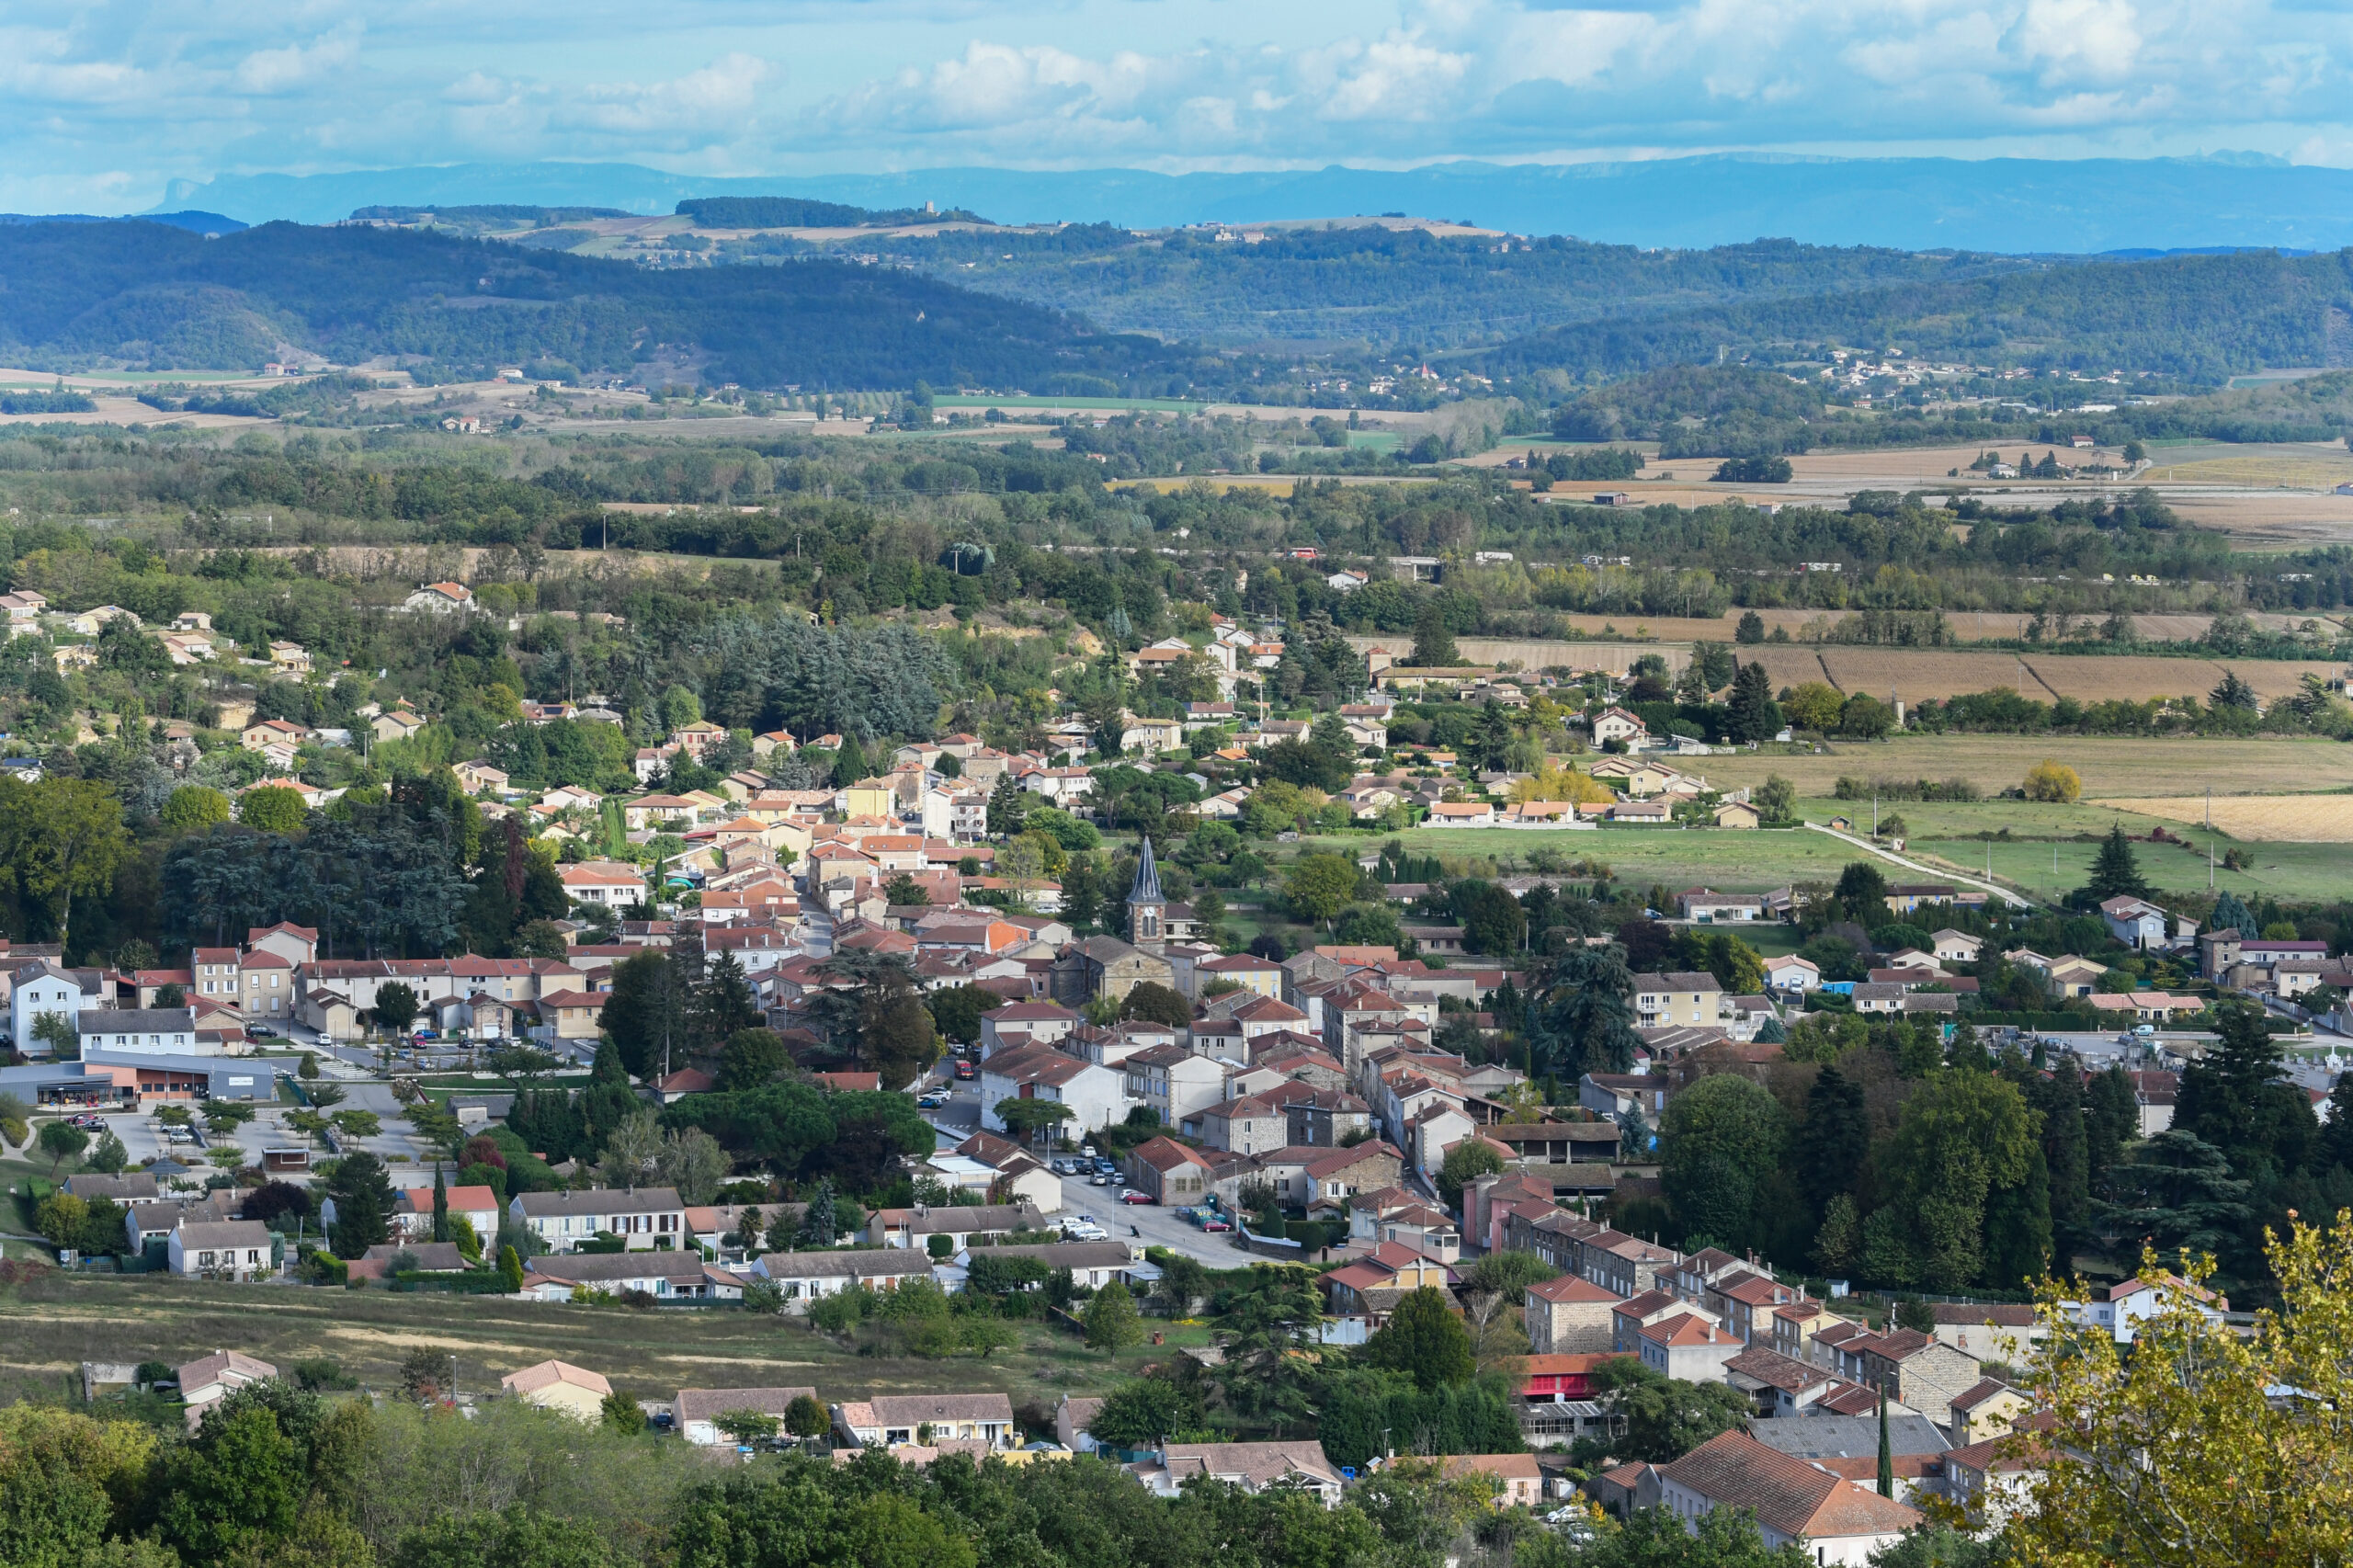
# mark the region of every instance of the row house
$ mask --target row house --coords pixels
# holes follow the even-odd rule
[[[568,1253],[601,1234],[621,1236],[626,1250],[652,1249],[658,1244],[675,1247],[684,1245],[684,1205],[674,1187],[648,1187],[637,1189],[592,1189],[585,1191],[551,1191],[517,1194],[508,1204],[508,1220],[529,1232],[552,1252]]]
[[[1121,1064],[1129,1096],[1152,1109],[1165,1127],[1179,1127],[1226,1099],[1233,1064],[1172,1042],[1129,1054]]]

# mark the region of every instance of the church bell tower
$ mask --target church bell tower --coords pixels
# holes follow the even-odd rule
[[[1148,835],[1142,840],[1134,883],[1127,899],[1131,944],[1140,949],[1158,953],[1165,943],[1165,897],[1161,889],[1152,842]]]

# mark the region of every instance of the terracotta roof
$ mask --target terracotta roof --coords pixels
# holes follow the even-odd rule
[[[1528,1287],[1529,1294],[1553,1302],[1617,1302],[1620,1300],[1614,1293],[1578,1276],[1565,1275],[1548,1281]]]
[[[574,1386],[601,1396],[612,1393],[611,1385],[603,1376],[553,1358],[501,1378],[501,1388],[511,1394],[527,1395],[561,1383]]]
[[[1823,1540],[1873,1535],[1893,1535],[1923,1522],[1920,1511],[1886,1498],[1809,1463],[1783,1455],[1743,1432],[1730,1430],[1659,1470],[1662,1478],[1720,1506],[1747,1509],[1761,1522],[1783,1535]]]

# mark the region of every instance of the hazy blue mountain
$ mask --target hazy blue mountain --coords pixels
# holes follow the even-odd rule
[[[140,220],[201,233],[230,233],[243,231],[248,224],[220,213],[199,210],[157,211],[136,215]],[[95,223],[120,222],[119,218],[82,214],[24,214],[0,213],[0,226],[54,223]]]
[[[620,164],[464,165],[307,176],[226,175],[202,185],[176,181],[165,205],[207,207],[248,221],[333,222],[367,204],[547,203],[667,212],[682,199],[720,195],[788,195],[873,208],[964,207],[1006,223],[1062,220],[1154,228],[1201,222],[1266,222],[1401,211],[1512,230],[1644,245],[1706,247],[1774,235],[1816,244],[2051,254],[2267,246],[2310,250],[2353,245],[2353,171],[2300,166],[2249,155],[2143,160],[1844,160],[1737,154],[1568,166],[1457,162],[1402,172],[1347,169],[1171,176],[1121,169],[1052,172],[951,167],[901,174],[709,180]]]

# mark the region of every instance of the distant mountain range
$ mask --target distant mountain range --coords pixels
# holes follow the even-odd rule
[[[155,211],[136,215],[139,220],[202,233],[226,233],[242,232],[248,224],[220,213],[198,210]],[[55,223],[97,223],[120,222],[119,218],[84,214],[26,214],[0,213],[0,226]]]
[[[1812,244],[2041,254],[2267,247],[2313,251],[2353,245],[2353,171],[2291,165],[2250,154],[2144,160],[1811,159],[1761,154],[1728,154],[1638,162],[1552,165],[1454,162],[1402,172],[1355,169],[1173,176],[1123,169],[1047,172],[988,168],[942,168],[898,174],[716,179],[680,176],[627,164],[466,165],[313,175],[225,175],[202,184],[176,180],[163,206],[204,208],[247,222],[332,222],[366,205],[523,203],[608,207],[654,214],[693,197],[776,195],[878,208],[963,207],[1003,222],[1105,222],[1138,228],[1400,213],[1472,221],[1484,227],[1653,246],[1703,247],[1780,236]]]

